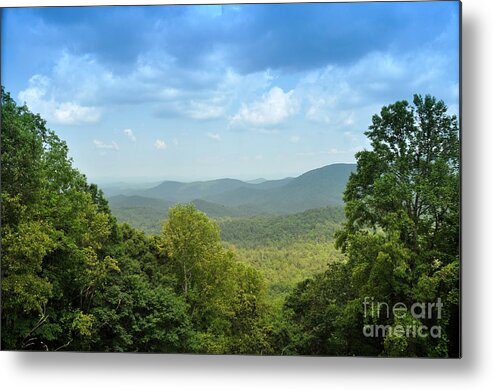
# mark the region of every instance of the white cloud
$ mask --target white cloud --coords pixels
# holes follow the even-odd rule
[[[19,93],[19,98],[27,102],[30,101],[41,101],[46,93],[46,91],[50,84],[50,79],[47,77],[42,75],[36,74],[30,78],[28,83],[29,87]]]
[[[64,102],[58,104],[53,113],[56,122],[63,124],[95,123],[99,121],[100,117],[100,111],[94,107],[85,107],[73,102]]]
[[[115,72],[93,55],[87,54],[77,56],[65,50],[55,61],[55,65],[47,72],[34,77],[34,81],[44,79],[46,83],[35,88],[31,86],[23,91],[21,100],[25,100],[30,107],[39,106],[38,110],[46,119],[73,123],[98,121],[103,110],[110,109],[114,107],[146,105],[156,116],[178,116],[198,120],[209,120],[229,117],[229,108],[240,99],[254,98],[258,91],[269,87],[274,77],[269,70],[245,75],[240,74],[220,63],[215,63],[209,68],[185,68],[177,66],[175,59],[164,52],[156,51],[140,54],[135,66],[126,72]],[[56,118],[54,111],[59,108]],[[59,106],[64,103],[70,103],[70,105]]]
[[[124,129],[123,132],[132,142],[136,142],[136,137],[133,133],[132,129],[128,128],[126,129]]]
[[[333,102],[334,98],[325,96],[323,97],[319,96],[317,97],[309,96],[308,99],[310,101],[310,105],[306,112],[306,118],[312,121],[316,122],[320,122],[328,124],[332,121],[331,120],[327,109]]]
[[[301,139],[301,137],[296,135],[294,135],[289,138],[289,139],[291,143],[298,143]]]
[[[19,96],[20,101],[27,104],[31,111],[41,114],[45,119],[54,123],[69,125],[74,125],[86,123],[95,123],[99,121],[101,114],[100,110],[92,106],[85,106],[73,101],[60,101],[54,97],[52,89],[52,82],[48,77],[40,75],[34,75],[29,81],[29,86],[24,90],[20,91]]]
[[[351,64],[343,66],[328,66],[296,75],[301,77],[298,83],[286,90],[274,85],[285,80],[283,74],[267,70],[243,75],[221,63],[205,68],[178,67],[176,61],[164,52],[141,53],[135,67],[119,72],[114,72],[96,57],[89,55],[76,56],[67,52],[57,59],[55,66],[44,75],[34,75],[27,87],[19,95],[21,101],[25,101],[34,112],[38,112],[50,122],[66,124],[98,123],[103,113],[116,107],[164,117],[172,121],[176,116],[197,120],[225,120],[231,127],[246,128],[253,132],[264,133],[296,131],[305,126],[313,130],[342,133],[346,131],[361,132],[368,127],[372,116],[384,105],[400,99],[412,99],[411,93],[430,93],[446,101],[451,111],[456,112],[458,84],[450,82],[447,63],[455,61],[427,50],[395,57],[390,53],[372,53]],[[302,136],[306,142],[310,136]]]
[[[185,115],[198,120],[215,119],[223,116],[225,109],[223,99],[219,98],[215,98],[207,101],[201,101],[193,100],[189,101],[186,107],[181,110]]]
[[[115,141],[111,141],[110,143],[104,143],[104,142],[94,138],[93,143],[97,149],[115,150],[119,150],[119,146],[118,145]]]
[[[155,148],[159,150],[165,150],[167,147],[167,145],[164,140],[158,139],[157,138],[154,144]]]
[[[233,124],[237,124],[242,123],[257,126],[267,126],[281,123],[298,111],[298,102],[293,98],[294,91],[292,90],[285,93],[280,87],[272,87],[270,91],[263,95],[260,100],[255,101],[249,104],[243,104],[241,108],[237,114],[233,116],[232,121]]]
[[[352,111],[351,113],[347,115],[346,119],[344,119],[343,123],[348,126],[350,126],[354,124],[354,114]]]
[[[446,74],[453,59],[448,59],[438,52],[428,50],[420,51],[399,56],[394,55],[390,52],[374,52],[367,55],[352,64],[344,66],[337,66],[331,65],[311,71],[302,77],[294,89],[294,95],[298,101],[303,102],[302,110],[305,118],[317,125],[321,125],[328,131],[339,131],[343,132],[347,130],[360,133],[370,125],[372,115],[380,111],[381,107],[397,100],[412,100],[412,93],[431,94],[450,103],[456,100],[451,90],[451,77]]]
[[[211,139],[219,142],[220,140],[221,142],[221,138],[220,134],[216,133],[210,133],[210,132],[206,134],[207,137]]]
[[[154,115],[165,117],[177,116],[197,120],[230,119],[232,106],[236,108],[239,101],[252,101],[258,98],[258,91],[265,91],[276,78],[269,69],[249,74],[240,74],[217,59],[211,58],[211,66],[206,68],[186,67],[179,67],[173,57],[162,51],[153,51],[140,54],[134,67],[122,72],[116,72],[92,54],[75,55],[65,50],[55,61],[53,67],[41,75],[34,76],[33,81],[46,80],[44,84],[34,86],[30,85],[21,94],[21,99],[37,112],[50,121],[67,124],[90,123],[98,122],[104,112],[115,107],[137,107],[144,104]]]

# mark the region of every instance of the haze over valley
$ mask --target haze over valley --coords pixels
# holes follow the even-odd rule
[[[136,189],[132,187],[125,188],[123,183],[118,187],[103,188],[113,212],[121,222],[126,222],[149,233],[159,233],[161,223],[166,217],[168,208],[178,203],[192,203],[200,210],[206,213],[209,217],[218,219],[248,217],[266,214],[273,215],[282,215],[298,213],[311,209],[321,208],[329,206],[336,207],[342,206],[342,194],[350,174],[355,168],[355,164],[332,164],[309,171],[295,178],[290,177],[277,180],[256,180],[250,182],[227,178],[186,183],[174,181],[164,181],[152,187]]]

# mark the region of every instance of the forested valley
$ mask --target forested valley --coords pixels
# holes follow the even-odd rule
[[[45,120],[25,106],[20,106],[2,88],[1,159],[1,266],[2,288],[1,341],[3,350],[91,351],[282,355],[387,356],[459,357],[460,351],[460,202],[459,137],[457,119],[447,114],[445,103],[430,96],[415,96],[411,104],[403,100],[381,108],[366,133],[372,149],[356,153],[356,165],[331,165],[294,178],[256,184],[227,181],[189,185],[166,183],[144,192],[108,196],[73,166],[66,143],[47,127]],[[410,306],[415,302],[442,302],[441,316],[417,318],[409,312],[396,316],[366,311],[365,300]],[[395,327],[424,326],[441,328],[440,338],[394,333],[370,338],[363,330],[372,323]],[[164,185],[168,194],[180,194],[181,198],[160,198]],[[204,197],[196,199],[197,190]]]

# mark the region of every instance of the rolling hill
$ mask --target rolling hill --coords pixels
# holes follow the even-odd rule
[[[124,191],[119,195],[109,197],[109,204],[115,215],[122,221],[131,223],[135,219],[134,225],[145,226],[146,231],[155,231],[167,214],[167,209],[177,203],[194,203],[198,209],[204,212],[213,218],[238,217],[243,217],[267,214],[275,214],[280,215],[298,213],[311,209],[342,205],[342,195],[350,174],[355,168],[355,164],[333,164],[309,171],[297,177],[277,180],[261,180],[250,182],[227,178],[208,181],[185,183],[174,181],[165,181],[151,188],[131,191]]]
[[[350,174],[356,167],[352,164],[334,164],[309,171],[300,176],[288,181],[283,185],[265,189],[257,187],[239,188],[218,194],[205,197],[206,200],[232,207],[247,206],[254,206],[262,210],[266,213],[272,213],[287,214],[332,205],[341,205],[343,192]]]
[[[137,192],[136,195],[152,198],[164,199],[177,202],[188,202],[194,199],[200,199],[243,187],[249,186],[249,184],[239,180],[226,178],[208,181],[204,181],[185,183],[174,181],[165,181],[158,185],[152,188]]]
[[[330,206],[325,208],[312,209],[299,213],[284,215],[259,215],[251,217],[225,219],[219,222],[221,230],[221,238],[228,243],[247,248],[277,244],[287,245],[294,242],[309,240],[319,242],[330,240],[344,219],[344,212],[342,206]]]
[[[164,199],[169,201],[182,202],[188,202],[197,199],[207,199],[230,191],[254,189],[264,190],[268,189],[279,188],[294,180],[293,178],[286,178],[278,180],[267,180],[254,183],[233,179],[225,178],[208,181],[201,181],[186,183],[174,181],[165,181],[154,187],[147,189],[134,192],[131,194],[151,198]]]
[[[176,203],[174,202],[162,199],[152,198],[135,195],[116,195],[108,198],[109,205],[112,209],[117,208],[136,208],[143,207],[156,209],[161,210],[166,210],[174,204]]]

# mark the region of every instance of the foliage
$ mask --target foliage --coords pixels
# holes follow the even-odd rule
[[[1,198],[2,234],[2,345],[3,349],[78,350],[103,350],[182,351],[189,336],[188,308],[186,302],[173,291],[173,284],[161,269],[157,260],[155,242],[129,227],[117,225],[101,192],[96,186],[87,183],[85,177],[72,167],[66,144],[47,128],[44,120],[30,112],[26,106],[18,107],[10,96],[2,91],[2,187]]]
[[[298,283],[319,273],[323,273],[329,262],[341,260],[345,257],[336,248],[331,240],[322,241],[306,240],[304,241],[296,241],[288,244],[262,245],[250,248],[233,247],[239,258],[240,259],[260,271],[267,285],[270,299],[276,301],[283,300],[292,290]]]
[[[190,204],[169,209],[169,217],[159,237],[147,236],[125,224],[117,224],[101,191],[73,167],[66,144],[51,131],[40,117],[17,105],[8,94],[2,92],[2,258],[2,345],[4,349],[175,352],[242,353],[262,353],[270,348],[261,330],[265,312],[263,279],[257,270],[236,260],[235,254],[221,245],[218,225]]]
[[[119,222],[128,224],[134,228],[144,232],[150,235],[158,235],[161,231],[163,221],[167,215],[167,211],[148,207],[127,207],[123,208],[119,207],[112,207],[112,214],[117,218]]]
[[[168,259],[167,266],[177,277],[177,288],[185,298],[190,307],[190,315],[194,328],[197,332],[192,346],[195,351],[211,353],[227,353],[256,352],[258,334],[255,334],[256,325],[263,313],[263,301],[264,288],[263,281],[258,271],[237,261],[233,252],[224,248],[220,240],[219,227],[202,212],[198,211],[193,204],[175,206],[170,209],[168,219],[164,225],[161,243],[163,251]]]
[[[341,312],[334,311],[328,318],[318,318],[316,313],[338,298],[332,294],[324,296],[327,275],[301,285],[288,300],[287,309],[293,311],[292,317],[309,338],[298,341],[297,351],[301,353],[376,354],[395,356],[459,356],[459,193],[459,148],[457,119],[446,114],[447,109],[443,102],[429,96],[423,97],[415,95],[412,106],[403,101],[382,108],[380,115],[374,115],[372,124],[366,134],[372,142],[372,150],[357,153],[357,171],[350,176],[344,196],[347,221],[337,235],[337,243],[349,260],[341,267],[346,269],[334,283],[346,282],[352,287],[343,299]],[[411,307],[415,302],[443,302],[442,316],[436,308],[424,318],[407,315],[401,316],[383,315],[379,312],[364,315],[363,307],[365,298],[390,305],[401,304]],[[411,326],[441,327],[442,336],[437,338],[390,333],[380,338],[369,338],[361,345],[361,332],[363,325],[378,324],[395,328]],[[341,328],[332,325],[342,322],[351,335],[344,338],[346,347],[338,351],[332,351],[323,343],[334,338],[340,339]],[[306,330],[321,328],[324,332],[315,334]],[[351,334],[359,328],[360,335]]]
[[[245,218],[241,218],[223,219],[219,221],[222,239],[239,247],[252,248],[260,246],[272,246],[282,249],[294,242],[307,242],[305,241],[325,242],[330,241],[333,237],[334,232],[338,229],[344,218],[343,209],[339,207],[334,206],[318,209],[312,209],[299,213],[287,215],[262,215]]]
[[[151,200],[165,211],[142,207],[149,199],[132,196],[133,208],[115,208],[118,217],[135,225],[118,224],[103,193],[72,166],[67,147],[47,126],[41,117],[20,106],[2,89],[1,177],[2,297],[2,345],[3,349],[172,352],[388,356],[459,356],[459,143],[456,117],[447,116],[445,104],[431,97],[414,96],[413,105],[401,101],[383,108],[366,133],[373,149],[357,153],[357,170],[350,175],[344,195],[345,211],[335,206],[287,215],[260,215],[245,218],[257,206],[242,211],[204,201],[169,206],[167,201]],[[229,180],[185,186],[171,182],[165,184],[178,195],[184,192],[190,197],[198,190],[221,198],[218,190],[240,185],[240,196],[274,203],[280,210],[303,209],[307,191],[316,189],[310,204],[338,203],[336,194],[353,166],[338,165],[311,171],[295,179],[257,184],[256,190],[243,191],[247,183]],[[384,302],[389,305],[440,301],[444,305],[440,316],[418,318],[408,312],[399,317],[368,309],[364,302]],[[419,326],[440,327],[442,334],[440,338],[426,338],[394,332],[378,337],[365,337],[364,328],[376,324],[399,329]],[[208,209],[218,220],[212,219],[198,208]],[[280,196],[266,201],[267,193]],[[330,188],[331,199],[322,199]],[[330,176],[337,185],[331,187]],[[282,190],[292,188],[290,195]]]

